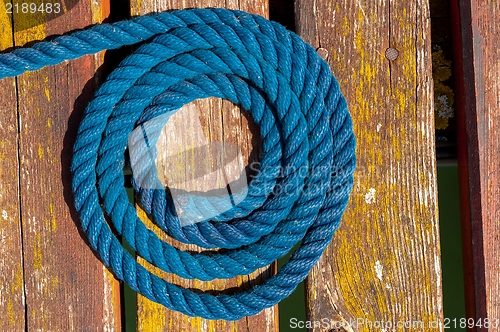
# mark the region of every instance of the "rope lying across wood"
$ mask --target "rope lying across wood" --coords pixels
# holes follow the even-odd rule
[[[236,320],[272,306],[289,295],[307,275],[329,243],[345,209],[352,186],[355,163],[355,140],[346,103],[328,66],[309,45],[277,23],[244,12],[221,9],[194,9],[159,13],[110,24],[98,25],[9,53],[0,55],[0,78],[17,75],[92,53],[147,41],[115,69],[97,92],[85,111],[74,147],[72,168],[75,205],[90,243],[117,278],[126,282],[136,291],[168,308],[188,315],[214,319]],[[160,239],[141,222],[127,197],[123,172],[128,138],[133,129],[158,116],[172,111],[193,100],[212,96],[227,99],[251,112],[263,139],[263,152],[259,167],[266,170],[250,181],[248,194],[241,203],[209,220],[181,227],[170,197],[163,190],[139,187],[137,191],[144,207],[160,227],[178,240],[208,248],[224,248],[217,252],[190,253],[176,249]],[[182,288],[167,282],[146,270],[124,248],[105,220],[105,216],[111,220],[114,228],[141,257],[165,271],[186,278],[209,280],[251,273],[285,255],[297,242],[302,243],[278,273],[262,284],[238,293],[213,295]],[[278,186],[286,189],[277,194],[272,190]]]

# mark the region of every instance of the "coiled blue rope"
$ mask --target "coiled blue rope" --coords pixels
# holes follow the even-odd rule
[[[77,210],[91,246],[119,279],[126,282],[136,291],[172,310],[209,319],[235,320],[255,314],[287,297],[307,275],[329,243],[345,209],[352,186],[355,163],[355,140],[346,102],[328,66],[309,45],[280,25],[256,15],[223,9],[193,9],[159,13],[110,24],[98,25],[9,53],[0,55],[0,78],[16,75],[87,54],[147,41],[114,70],[89,103],[78,131],[71,168],[73,176],[72,186]],[[143,205],[159,226],[178,240],[208,248],[221,247],[223,251],[192,254],[179,250],[161,240],[141,222],[128,200],[124,185],[123,170],[128,139],[133,129],[156,117],[167,114],[196,99],[211,96],[227,99],[250,111],[259,128],[264,143],[259,175],[251,181],[247,195],[240,203],[208,220],[183,227],[165,191],[155,188],[136,188]],[[182,277],[209,280],[250,273],[284,255],[300,240],[300,246],[276,275],[249,290],[230,295],[225,294],[213,295],[182,288],[167,282],[146,270],[124,248],[105,220],[105,215],[111,220],[115,229],[139,255],[159,268]],[[288,189],[278,194],[273,191],[277,186]],[[147,174],[156,182],[154,171]]]

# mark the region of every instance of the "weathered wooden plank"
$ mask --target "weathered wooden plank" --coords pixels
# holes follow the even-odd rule
[[[455,73],[456,81],[457,139],[459,172],[461,191],[461,213],[463,234],[464,272],[466,287],[466,312],[468,317],[473,318],[475,322],[483,322],[483,326],[478,326],[476,331],[495,331],[500,324],[500,304],[498,300],[500,293],[499,245],[500,229],[498,223],[500,211],[500,179],[498,175],[500,144],[500,137],[496,128],[500,114],[500,50],[498,42],[500,35],[500,3],[492,1],[487,2],[454,0],[452,4],[452,20],[457,23],[454,25]],[[493,324],[484,325],[485,319],[491,320]]]
[[[79,232],[77,217],[74,212],[71,193],[71,180],[69,171],[72,144],[83,109],[97,83],[98,76],[93,77],[102,60],[102,55],[84,57],[80,59],[19,76],[15,81],[18,96],[20,180],[21,217],[23,234],[26,301],[26,328],[30,331],[107,331],[120,329],[121,322],[118,284],[88,247]],[[102,21],[109,13],[108,3],[81,1],[68,11],[40,25],[40,13],[30,14],[16,11],[13,18],[15,47],[36,40],[41,40],[50,35],[62,33]],[[61,2],[61,10],[66,9]]]
[[[437,196],[431,61],[429,6],[426,0],[411,1],[313,1],[299,0],[296,4],[298,33],[315,47],[321,47],[348,101],[357,137],[357,156],[358,166],[355,176],[355,187],[342,224],[330,246],[308,278],[308,302],[309,318],[314,321],[326,318],[332,329],[344,325],[336,331],[379,331],[384,325],[377,327],[382,321],[409,325],[392,327],[385,330],[431,331],[443,329],[443,318],[437,210]]]
[[[200,100],[186,106],[171,118],[163,132],[168,134],[163,137],[161,146],[170,148],[163,151],[165,155],[181,153],[185,150],[192,151],[185,153],[186,158],[175,165],[164,163],[165,171],[175,177],[172,167],[182,170],[176,174],[183,174],[185,180],[194,179],[197,174],[211,174],[214,160],[225,153],[208,148],[210,155],[209,160],[195,160],[192,148],[205,146],[208,142],[224,142],[237,145],[243,159],[238,165],[230,165],[225,170],[225,178],[217,174],[209,176],[188,185],[186,189],[207,190],[225,186],[230,182],[239,178],[243,166],[252,161],[260,148],[257,130],[250,130],[246,118],[242,117],[239,108],[226,101],[211,98],[206,100]],[[199,318],[192,318],[176,312],[170,311],[138,295],[138,331],[170,331],[174,330],[193,331],[278,331],[277,307],[270,308],[258,315],[233,322],[219,320],[211,321]],[[223,1],[219,0],[203,1],[192,0],[188,1],[137,1],[131,0],[131,16],[162,10],[198,7],[224,7],[232,9],[240,9],[268,17],[268,4],[266,0],[252,1]],[[274,264],[266,269],[261,269],[250,275],[228,280],[216,280],[211,282],[189,281],[159,273],[165,279],[186,287],[192,287],[204,290],[224,289],[241,286],[245,284],[260,283],[274,272]],[[184,245],[175,241],[169,240],[178,247],[188,250],[200,250],[195,246]],[[157,230],[153,225],[140,210],[148,227]],[[165,235],[160,236],[167,239]]]
[[[24,331],[25,324],[24,315],[25,311],[24,292],[24,275],[22,261],[22,247],[19,198],[19,176],[17,106],[15,82],[14,78],[0,81],[0,208],[1,212],[0,221],[0,246],[2,253],[0,260],[0,331]],[[0,6],[0,50],[4,50],[13,46],[12,28],[10,23],[11,17],[6,14],[5,4],[1,1]]]

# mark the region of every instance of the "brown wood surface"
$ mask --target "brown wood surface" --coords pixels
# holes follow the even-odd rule
[[[435,157],[429,9],[427,1],[364,0],[316,1],[299,0],[296,4],[296,25],[298,33],[315,47],[321,47],[348,101],[357,137],[357,168],[353,193],[342,224],[330,246],[308,278],[307,296],[309,319],[313,321],[327,320],[326,329],[317,325],[314,331],[381,331],[384,325],[377,327],[382,321],[394,324],[388,331],[437,331],[443,328],[443,319],[437,203],[436,165]],[[396,59],[390,62],[385,55],[389,47],[398,51]],[[348,324],[359,319],[358,323]]]
[[[15,332],[24,331],[25,323],[24,315],[25,311],[24,290],[24,282],[19,197],[19,177],[18,142],[17,107],[15,78],[0,80],[0,214],[0,246],[2,253],[0,260],[0,331],[10,331]],[[4,3],[0,1],[0,50],[4,50],[13,46],[13,34],[10,22],[10,18],[5,12]]]
[[[468,329],[472,331],[497,331],[500,326],[500,273],[499,264],[500,247],[498,243],[500,236],[499,218],[500,214],[500,183],[499,168],[500,136],[495,128],[500,119],[500,3],[496,1],[452,0],[452,13],[456,24],[454,28],[456,90],[457,90],[457,126],[459,174],[461,181],[461,211],[463,235],[464,265],[464,273],[466,285],[466,314],[476,322],[483,322],[482,326]],[[484,326],[485,318],[493,322],[489,326]]]
[[[229,102],[212,98],[196,101],[180,110],[176,115],[171,118],[164,131],[165,135],[159,142],[165,156],[170,154],[185,155],[184,159],[174,165],[165,157],[163,167],[166,173],[170,173],[170,182],[181,182],[179,176],[187,181],[194,179],[198,174],[212,174],[215,159],[221,158],[225,153],[205,146],[211,142],[224,142],[237,145],[242,157],[239,163],[226,167],[224,175],[205,176],[203,181],[199,179],[187,185],[184,189],[201,191],[224,187],[230,182],[238,179],[243,166],[247,164],[250,156],[250,161],[255,160],[253,156],[258,155],[260,145],[257,129],[249,129],[247,118],[242,116],[239,108]],[[137,330],[146,332],[161,331],[279,331],[277,306],[266,310],[257,316],[245,318],[234,322],[220,320],[212,321],[199,318],[193,318],[167,309],[138,295],[138,307]],[[268,17],[268,4],[266,0],[252,1],[248,0],[232,1],[213,0],[207,1],[180,1],[131,0],[131,16],[141,15],[153,11],[199,7],[223,7],[231,9],[238,9]],[[216,280],[212,282],[186,281],[178,277],[157,273],[166,279],[180,285],[204,290],[223,289],[242,286],[247,287],[252,283],[261,283],[274,272],[274,264],[268,268],[261,269],[250,275],[227,280]],[[201,161],[193,154],[197,147],[208,150],[210,156]],[[175,241],[168,240],[179,248],[190,250],[200,250],[195,246],[181,244]],[[157,230],[153,224],[140,212],[150,228]],[[144,260],[138,259],[144,265]],[[176,173],[175,169],[182,170]]]
[[[11,299],[0,295],[1,331],[103,331],[120,330],[121,318],[118,284],[89,248],[79,232],[77,216],[74,212],[71,193],[69,170],[72,146],[80,117],[98,82],[98,75],[94,76],[102,61],[102,54],[90,56],[1,81],[2,111],[2,155],[8,156],[1,163],[2,184],[0,191],[2,199],[2,209],[6,208],[5,216],[10,222],[6,228],[2,227],[2,232],[10,232],[7,251],[2,244],[3,261],[13,265],[8,268],[14,272],[14,281],[8,279]],[[109,14],[109,3],[96,1],[82,1],[67,7],[67,11],[56,17],[48,15],[43,19],[43,14],[13,13],[12,24],[3,25],[3,29],[9,29],[15,33],[10,37],[16,47],[56,34],[63,33],[102,21]],[[23,257],[24,279],[19,260],[21,247]],[[4,320],[3,306],[7,305],[7,320]],[[23,281],[25,302],[23,303],[22,285]],[[19,230],[20,226],[22,230],[22,247]]]

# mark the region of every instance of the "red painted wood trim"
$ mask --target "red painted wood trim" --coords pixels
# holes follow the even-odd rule
[[[476,76],[474,64],[474,45],[473,30],[472,11],[475,10],[470,0],[450,0],[451,10],[453,38],[454,58],[455,92],[456,97],[455,101],[457,122],[457,145],[460,191],[460,207],[462,230],[466,311],[467,318],[482,319],[487,318],[485,271],[485,261],[483,241],[483,223],[481,192],[481,175],[480,160],[481,152],[479,148],[478,131],[478,117],[475,82]],[[483,328],[476,331],[488,331]]]

